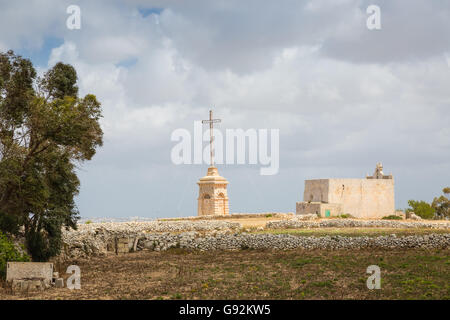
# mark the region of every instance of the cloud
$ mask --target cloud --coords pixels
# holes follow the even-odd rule
[[[73,64],[78,72],[80,94],[94,93],[102,103],[105,144],[91,162],[85,164],[80,172],[82,187],[78,202],[83,216],[119,216],[136,215],[159,216],[194,215],[196,211],[196,180],[205,174],[206,166],[175,166],[170,162],[171,134],[177,128],[193,129],[193,121],[206,119],[210,107],[223,122],[217,128],[280,128],[280,174],[270,177],[259,177],[259,166],[223,166],[218,170],[230,180],[230,209],[235,212],[277,210],[290,212],[301,198],[304,178],[361,177],[372,171],[376,161],[383,161],[387,172],[393,172],[397,185],[397,206],[405,207],[407,199],[420,196],[429,202],[450,178],[449,84],[448,47],[448,14],[450,5],[434,0],[425,7],[423,2],[379,2],[382,14],[382,31],[369,31],[366,27],[368,1],[351,0],[331,1],[284,1],[280,4],[256,1],[166,1],[97,2],[79,1],[82,17],[82,30],[65,29],[65,2],[54,6],[48,2],[46,11],[35,1],[26,6],[4,1],[0,15],[0,26],[15,25],[9,33],[0,35],[0,48],[45,47],[48,35],[63,38],[63,43],[49,49],[48,68],[60,61]],[[45,16],[16,22],[15,17],[29,16],[29,10]]]
[[[341,36],[330,38],[325,41],[323,48],[324,54],[343,60],[362,63],[382,63],[397,62],[401,63],[407,60],[414,60],[418,61],[442,54],[442,52],[449,49],[450,43],[450,8],[448,4],[440,1],[432,1],[426,2],[415,0],[411,1],[377,1],[381,11],[381,30],[373,31],[364,28],[368,15],[360,16],[358,28],[350,30]],[[359,7],[363,14],[372,1],[360,1]]]

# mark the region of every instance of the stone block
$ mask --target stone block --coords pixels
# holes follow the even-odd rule
[[[55,287],[58,288],[63,288],[64,286],[64,279],[62,278],[57,278],[55,281]]]
[[[53,275],[53,263],[41,262],[7,262],[7,274],[6,281],[11,282],[16,279],[16,280],[27,279],[41,279],[48,283],[51,283]]]
[[[12,290],[14,293],[25,292],[32,292],[41,291],[50,287],[50,285],[45,279],[41,278],[34,278],[30,279],[13,279],[12,282]]]

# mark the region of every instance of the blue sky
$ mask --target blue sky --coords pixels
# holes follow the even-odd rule
[[[64,42],[64,38],[50,37],[45,37],[42,46],[35,48],[18,47],[15,51],[16,53],[28,58],[32,61],[34,66],[42,68],[47,68],[48,60],[49,60],[52,49],[61,46]]]
[[[81,10],[81,30],[68,30],[66,8],[74,1],[0,1],[0,51],[12,49],[33,61],[40,73],[60,61],[74,65],[78,73],[80,94],[94,93],[103,105],[104,144],[92,161],[83,164],[79,172],[81,188],[77,204],[83,217],[119,217],[136,216],[155,217],[196,215],[197,180],[205,174],[207,165],[174,165],[169,155],[175,144],[170,138],[175,129],[183,128],[192,132],[194,121],[206,119],[211,106],[222,121],[217,128],[280,129],[280,171],[274,176],[260,176],[259,165],[219,165],[219,172],[229,180],[230,210],[234,212],[295,212],[295,201],[302,201],[305,178],[362,178],[373,171],[377,162],[383,161],[385,172],[395,175],[396,207],[405,208],[409,199],[432,201],[450,182],[450,92],[450,4],[440,1],[376,1],[381,9],[381,30],[368,31],[366,9],[373,1],[358,0],[284,1],[171,1],[75,1]]]
[[[146,17],[152,14],[159,15],[163,10],[163,8],[139,8],[139,13],[144,17]]]

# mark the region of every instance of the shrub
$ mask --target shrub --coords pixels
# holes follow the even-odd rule
[[[428,203],[424,201],[421,201],[409,200],[407,204],[411,207],[406,209],[406,212],[413,212],[417,215],[424,219],[431,219],[433,218],[435,213],[435,209]]]
[[[355,218],[350,214],[342,214],[337,217],[341,218],[345,218],[343,219],[350,218]]]
[[[6,270],[7,262],[14,261],[25,262],[30,261],[30,257],[25,253],[21,253],[11,240],[7,236],[0,232],[0,278],[4,279],[6,276]]]
[[[388,215],[390,216],[386,216],[381,219],[388,220],[403,220],[402,217],[395,215]]]
[[[267,214],[266,217],[267,218],[273,217],[273,215],[271,214]]]

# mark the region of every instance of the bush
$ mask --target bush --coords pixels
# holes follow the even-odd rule
[[[337,216],[339,217],[337,218],[344,218],[342,219],[351,218],[355,218],[350,214],[342,214]]]
[[[403,218],[399,216],[395,215],[388,215],[390,216],[386,216],[381,219],[388,220],[403,220]]]
[[[406,212],[413,212],[417,215],[424,219],[433,219],[433,218],[435,214],[435,209],[428,203],[424,201],[421,201],[409,200],[407,204],[411,207],[406,209]]]
[[[30,257],[25,253],[21,253],[10,239],[2,233],[0,231],[0,278],[3,279],[6,277],[6,270],[7,262],[14,261],[25,262],[30,261]]]

